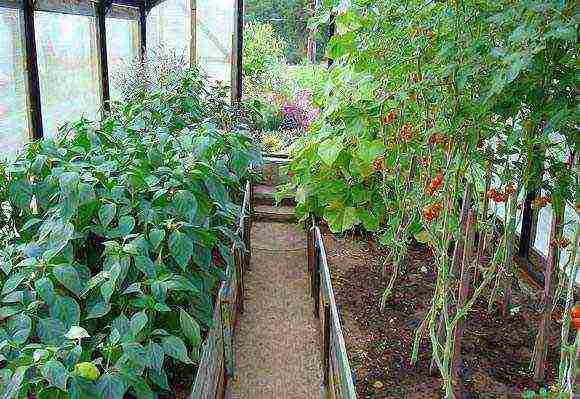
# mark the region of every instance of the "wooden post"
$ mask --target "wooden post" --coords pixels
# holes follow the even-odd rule
[[[535,237],[536,236],[532,236],[534,221],[534,213],[536,213],[532,208],[532,203],[536,197],[537,193],[537,190],[531,190],[527,192],[523,208],[522,225],[521,233],[519,243],[518,254],[522,259],[527,260],[529,259],[529,251],[534,241]]]
[[[107,46],[106,23],[106,15],[110,9],[111,5],[111,0],[100,0],[96,7],[96,23],[97,31],[96,40],[98,52],[99,70],[99,75],[101,86],[101,103],[105,114],[110,112],[110,97],[109,74],[108,65]]]
[[[146,57],[147,37],[146,23],[147,21],[147,4],[146,0],[141,0],[139,8],[139,29],[140,35],[139,33],[140,43],[140,58],[141,62],[145,62]]]
[[[331,320],[330,305],[326,303],[324,305],[323,330],[324,331],[323,336],[323,384],[328,387],[329,383],[330,367],[331,366],[330,361],[330,350],[331,346],[330,342],[331,336]],[[331,390],[329,389],[327,392]]]
[[[314,300],[314,292],[313,287],[314,287],[313,283],[315,264],[315,239],[314,235],[315,235],[314,227],[312,227],[308,230],[307,237],[307,250],[308,272],[310,277],[311,283],[311,296]]]
[[[312,289],[313,293],[315,309],[314,310],[314,315],[316,318],[320,318],[320,302],[319,300],[321,288],[320,263],[321,265],[320,250],[318,240],[316,240],[315,245],[315,260],[314,264],[313,277],[312,281],[313,283]]]
[[[27,94],[29,119],[31,130],[31,140],[37,140],[43,138],[43,127],[38,67],[36,43],[35,32],[34,9],[34,0],[25,0],[23,7],[24,39],[26,63],[27,81]]]
[[[231,76],[231,89],[232,91],[231,96],[233,104],[240,104],[242,99],[243,65],[243,46],[244,12],[244,0],[236,0],[235,5],[235,25],[234,34],[232,40]]]
[[[329,32],[329,40],[331,40],[333,36],[334,36],[336,32],[336,28],[335,15],[334,13],[331,13],[330,19]],[[329,57],[327,61],[327,64],[328,68],[332,67],[334,61],[333,59]]]
[[[244,280],[244,269],[243,262],[244,264],[243,250],[236,245],[234,249],[234,258],[237,277],[236,282],[237,280],[237,297],[238,311],[240,314],[244,312],[244,294],[245,296],[244,287],[245,289]]]
[[[315,28],[311,28],[309,34],[307,44],[307,58],[311,64],[316,64],[316,59],[317,48],[316,37],[317,31]],[[316,12],[319,7],[320,0],[311,0],[311,8],[310,12],[312,17],[316,15]]]
[[[197,0],[191,0],[191,18],[190,27],[191,31],[190,44],[190,65],[192,66],[196,64],[197,40],[196,20],[197,16]]]

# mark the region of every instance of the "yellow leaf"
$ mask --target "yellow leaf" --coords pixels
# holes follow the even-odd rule
[[[100,373],[97,367],[93,363],[89,362],[82,362],[84,363],[79,363],[75,365],[75,374],[76,374],[91,381],[95,381],[100,377]]]

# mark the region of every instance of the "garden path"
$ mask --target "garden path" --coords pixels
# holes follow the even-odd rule
[[[316,399],[320,397],[321,368],[318,341],[318,332],[313,314],[313,302],[309,293],[310,280],[307,269],[306,234],[300,227],[293,224],[256,222],[252,232],[252,258],[250,270],[245,273],[245,310],[239,321],[235,337],[235,349],[236,358],[235,377],[230,381],[226,397],[233,399]]]

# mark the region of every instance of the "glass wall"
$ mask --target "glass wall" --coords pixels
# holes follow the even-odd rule
[[[229,85],[231,80],[231,67],[232,47],[233,37],[235,29],[235,0],[197,0],[196,15],[196,58],[200,68],[206,72],[211,79],[221,81]]]
[[[147,49],[150,54],[160,49],[164,51],[171,51],[182,57],[185,63],[189,66],[192,35],[192,2],[196,0],[166,0],[152,9],[148,15],[147,20]]]
[[[18,148],[22,146],[28,139],[28,121],[26,91],[25,60],[22,39],[23,35],[21,20],[22,14],[20,10],[0,7],[0,127],[0,159],[7,156],[12,156]]]
[[[111,100],[116,100],[121,99],[121,90],[117,84],[119,74],[123,73],[127,64],[131,63],[138,59],[139,55],[139,34],[138,11],[125,7],[120,7],[114,6],[106,21],[107,47],[110,94]]]
[[[67,121],[75,120],[83,116],[92,119],[97,118],[101,107],[100,100],[100,89],[96,40],[96,18],[91,16],[74,15],[46,12],[35,12],[35,19],[37,51],[43,119],[44,137],[51,137],[55,135],[60,125]]]

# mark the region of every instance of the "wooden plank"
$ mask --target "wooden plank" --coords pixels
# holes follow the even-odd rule
[[[210,331],[202,349],[202,354],[200,363],[190,398],[195,399],[215,398],[219,383],[220,376],[223,372],[224,352],[221,314],[221,307],[218,303],[215,308],[213,317],[214,325]]]
[[[341,395],[342,398],[356,398],[356,393],[353,381],[347,353],[339,318],[338,311],[333,291],[326,253],[320,230],[318,226],[315,227],[316,243],[319,252],[321,281],[322,290],[326,293],[326,300],[330,308],[330,316],[331,330],[334,337],[334,345],[336,345],[336,352],[337,360],[335,365],[337,372],[337,377],[339,378],[342,392]]]

